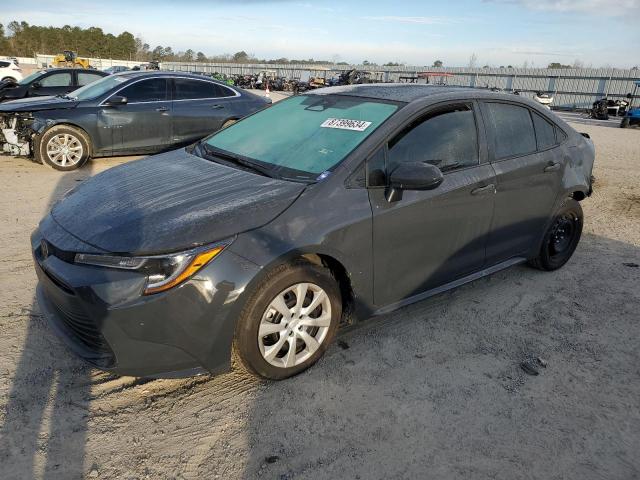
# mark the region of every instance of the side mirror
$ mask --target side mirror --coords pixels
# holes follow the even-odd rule
[[[392,202],[401,199],[401,192],[404,190],[429,190],[437,188],[443,182],[444,178],[442,173],[439,168],[434,165],[423,162],[407,162],[399,165],[391,172],[389,180],[389,186],[386,193],[387,201]]]
[[[123,105],[127,104],[128,101],[126,97],[117,95],[110,97],[105,103],[104,101],[104,105],[111,106],[116,106]]]
[[[41,83],[39,82],[34,82],[33,84],[32,82],[31,88],[33,89],[37,89],[41,88]]]

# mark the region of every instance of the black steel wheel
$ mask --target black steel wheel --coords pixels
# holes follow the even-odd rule
[[[547,271],[555,270],[563,266],[572,256],[580,240],[583,224],[583,213],[579,202],[572,198],[568,198],[561,206],[558,210],[544,236],[538,256],[528,262],[533,266],[539,269]]]

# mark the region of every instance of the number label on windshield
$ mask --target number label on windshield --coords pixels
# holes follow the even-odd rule
[[[348,130],[359,131],[361,132],[366,130],[370,126],[372,122],[348,119],[329,118],[321,124],[321,127],[326,128],[343,129]]]

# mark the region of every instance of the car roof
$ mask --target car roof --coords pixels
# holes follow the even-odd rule
[[[95,69],[73,68],[46,68],[39,71],[46,72],[61,72],[63,73],[76,71],[83,72],[88,72],[100,74],[103,74],[104,72]]]
[[[408,103],[421,100],[428,97],[444,96],[450,94],[461,94],[473,98],[491,98],[504,99],[508,92],[495,92],[485,89],[481,89],[457,86],[448,86],[417,84],[396,83],[363,84],[340,86],[323,88],[305,93],[312,95],[315,94],[321,95],[326,94],[332,94],[363,97]],[[509,99],[520,99],[521,97],[514,95],[509,95]]]
[[[131,70],[113,74],[121,77],[134,78],[149,76],[172,76],[189,77],[197,79],[204,79],[214,81],[212,78],[204,75],[196,74],[192,74],[188,72],[172,71],[148,70]]]

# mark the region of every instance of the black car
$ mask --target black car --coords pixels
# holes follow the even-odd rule
[[[67,68],[55,68],[38,71],[17,82],[7,81],[0,83],[0,102],[31,97],[36,97],[62,95],[67,94],[79,88],[102,78],[108,75],[108,73],[94,70]]]
[[[153,153],[192,143],[233,122],[270,104],[271,100],[213,80],[203,76],[169,72],[137,72],[133,71],[106,76],[98,81],[65,95],[8,102],[0,105],[0,127],[2,131],[0,142],[4,150],[19,155],[30,155],[56,169],[65,171],[79,168],[91,157]]]
[[[31,237],[38,280],[38,300],[51,325],[79,355],[101,369],[135,376],[188,374],[203,369],[214,374],[229,369],[232,348],[249,371],[277,380],[300,372],[322,357],[340,325],[382,314],[527,260],[541,270],[555,270],[567,262],[578,245],[584,220],[580,202],[590,195],[594,144],[548,110],[523,97],[470,89],[405,84],[327,88],[281,101],[189,147],[115,167],[83,182],[51,210]]]

